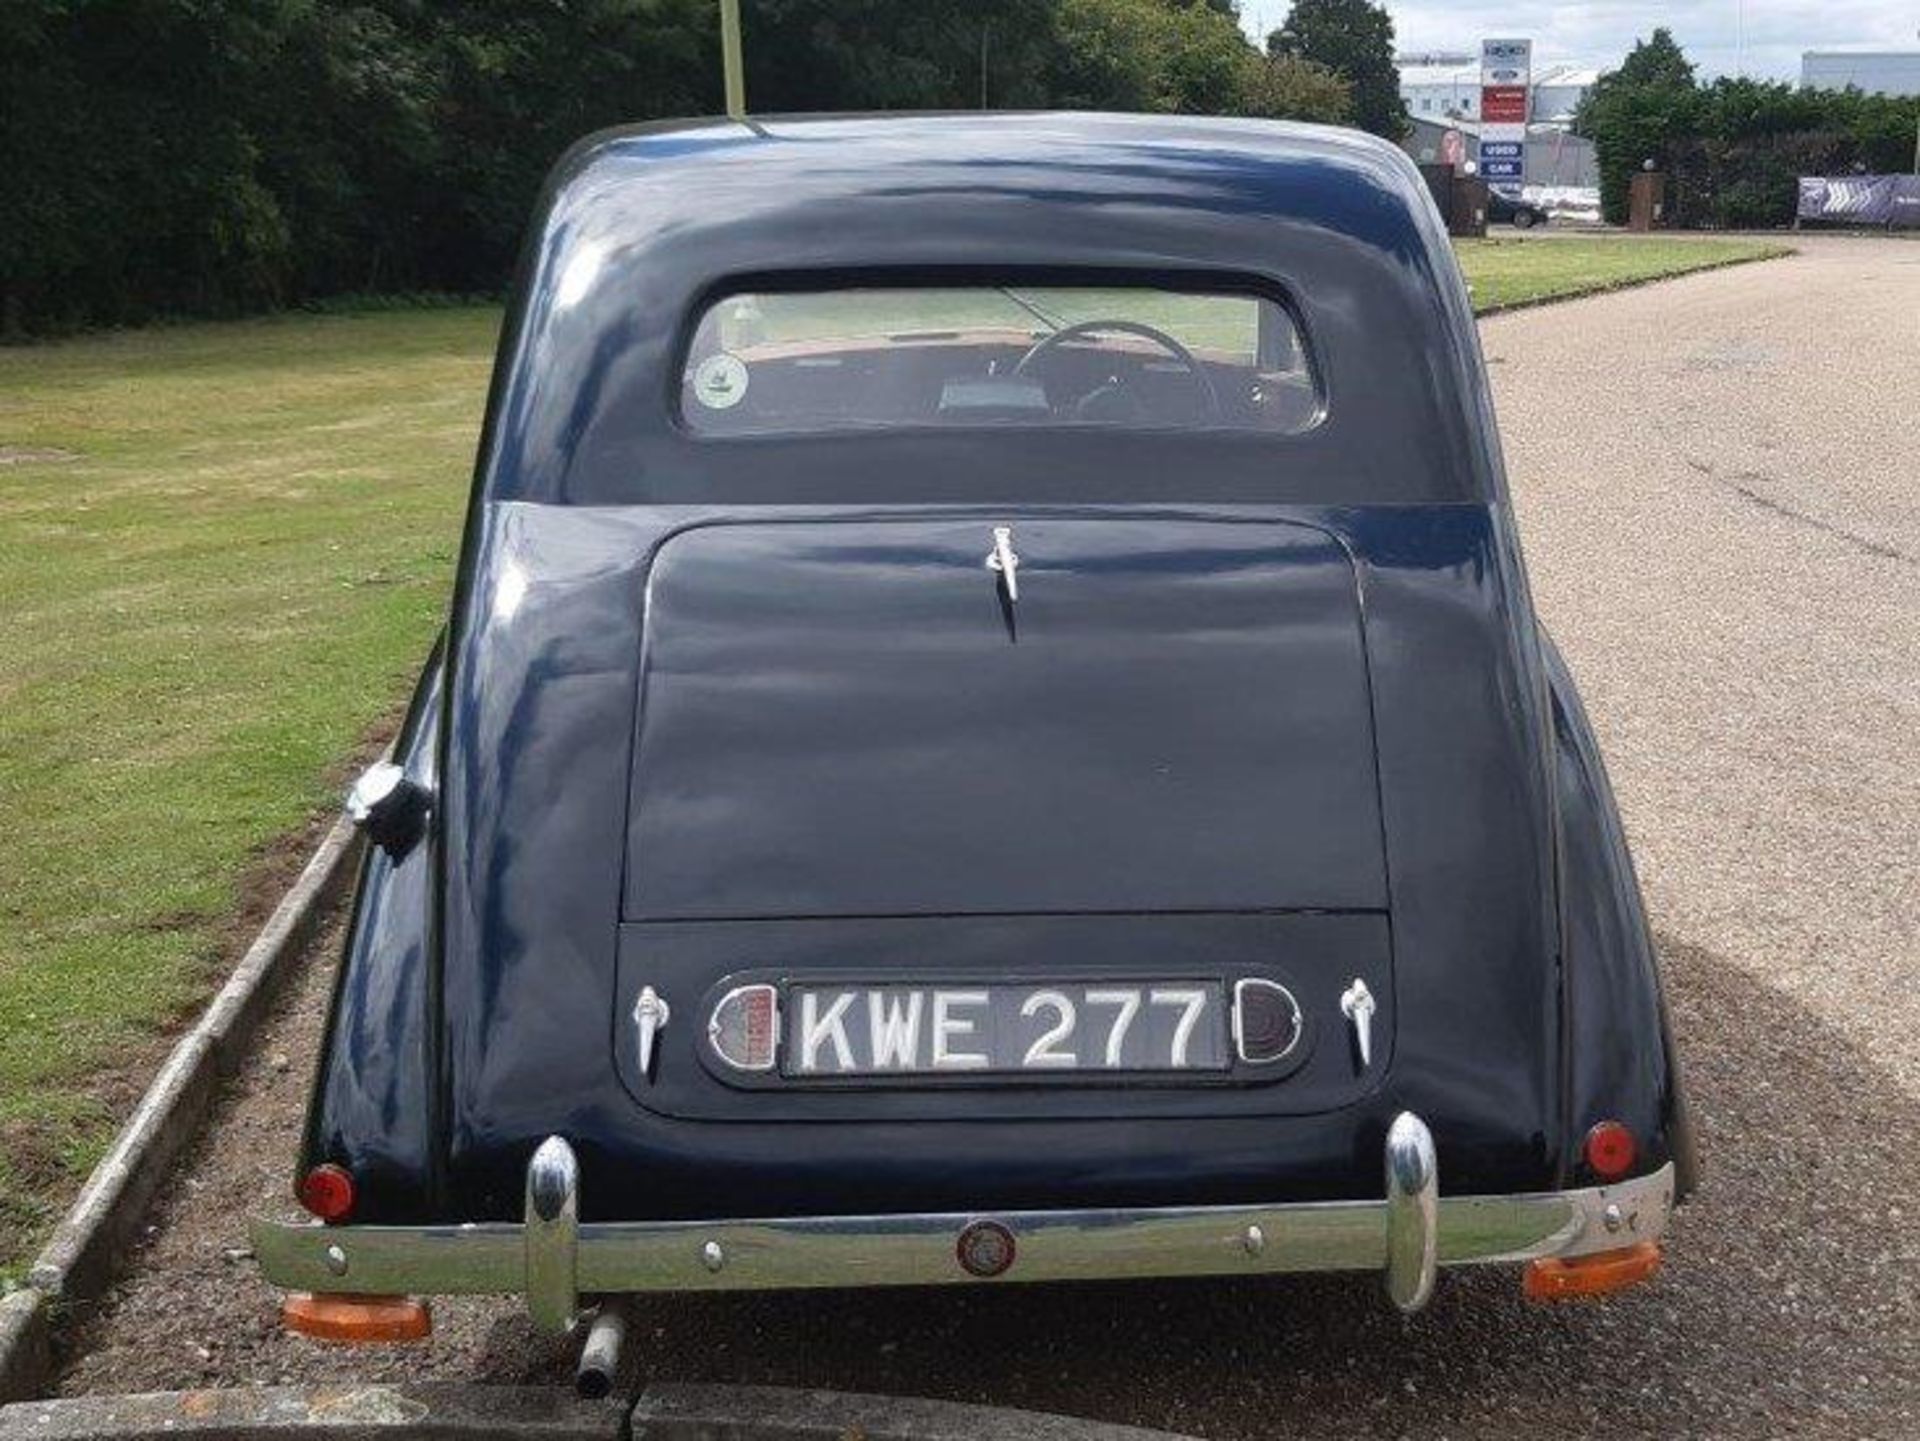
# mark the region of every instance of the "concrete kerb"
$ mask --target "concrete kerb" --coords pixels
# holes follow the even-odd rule
[[[337,1384],[310,1388],[269,1387],[123,1395],[97,1395],[0,1407],[0,1441],[77,1441],[81,1438],[114,1438],[118,1441],[157,1441],[163,1437],[189,1437],[199,1441],[285,1441],[310,1436],[343,1441],[490,1441],[494,1438],[519,1438],[523,1441],[621,1441],[626,1429],[626,1401],[582,1402],[562,1389],[441,1385],[406,1386]]]
[[[149,1441],[184,1437],[196,1441],[397,1441],[647,1441],[911,1441],[1183,1441],[1167,1433],[1021,1411],[934,1401],[764,1387],[666,1385],[649,1388],[635,1400],[581,1401],[562,1388],[449,1385],[337,1385],[312,1388],[272,1387],[123,1396],[92,1396],[0,1407],[0,1441]]]
[[[646,1388],[636,1400],[631,1416],[631,1441],[838,1441],[853,1436],[865,1441],[1185,1441],[1172,1433],[1021,1410],[920,1399],[770,1387],[688,1384],[662,1384]]]
[[[235,1071],[283,973],[305,946],[330,901],[340,892],[358,852],[358,835],[344,817],[331,828],[205,1012],[177,1044],[133,1114],[30,1269],[26,1288],[0,1299],[0,1402],[38,1395],[49,1375],[54,1331],[65,1315],[98,1299],[107,1289],[156,1189],[212,1104],[221,1076]]]
[[[45,1294],[29,1286],[0,1297],[0,1402],[37,1394],[51,1365],[51,1307]]]

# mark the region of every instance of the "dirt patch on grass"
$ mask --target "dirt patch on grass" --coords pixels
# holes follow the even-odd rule
[[[50,1216],[37,1198],[61,1193],[67,1183],[67,1171],[61,1159],[62,1138],[56,1125],[42,1117],[28,1117],[0,1123],[0,1149],[9,1183],[0,1193],[0,1255],[21,1254],[33,1236],[49,1223]]]
[[[56,448],[0,445],[0,468],[32,464],[69,462],[79,458],[79,452]]]

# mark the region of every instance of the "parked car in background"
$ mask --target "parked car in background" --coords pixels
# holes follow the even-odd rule
[[[394,750],[350,798],[370,838],[296,1181],[314,1224],[259,1220],[255,1250],[297,1330],[346,1340],[424,1332],[421,1293],[520,1292],[546,1328],[640,1292],[1372,1270],[1401,1309],[1425,1305],[1440,1265],[1511,1263],[1540,1298],[1612,1291],[1653,1274],[1669,1213],[1694,1183],[1692,1140],[1641,900],[1595,742],[1566,667],[1532,612],[1476,331],[1456,262],[1418,172],[1397,147],[1354,132],[1241,121],[1052,114],[683,122],[593,137],[552,178],[501,346],[450,622]]]
[[[1495,189],[1489,189],[1487,217],[1490,224],[1510,224],[1522,230],[1545,224],[1550,220],[1549,212],[1525,198]]]

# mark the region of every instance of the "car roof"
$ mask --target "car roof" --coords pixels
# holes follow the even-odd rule
[[[835,170],[851,186],[859,175],[925,165],[1058,165],[1064,160],[1116,154],[1150,168],[1173,168],[1182,153],[1210,152],[1239,164],[1253,158],[1263,167],[1308,165],[1376,176],[1409,168],[1400,148],[1366,132],[1339,127],[1238,117],[1055,111],[1023,112],[986,111],[768,115],[736,119],[716,117],[648,122],[598,131],[574,145],[562,162],[562,169],[642,154],[656,164],[673,158],[694,164],[724,159],[746,165],[790,166],[799,147],[831,146]]]
[[[1410,499],[1480,499],[1500,485],[1484,437],[1483,384],[1470,313],[1446,236],[1418,170],[1397,146],[1352,130],[1247,119],[1044,112],[773,117],[665,122],[602,132],[580,142],[555,166],[536,222],[497,382],[482,479],[492,497],[603,501],[636,494],[688,500],[755,492],[747,449],[693,445],[673,415],[683,343],[703,303],[727,288],[1004,280],[1260,287],[1283,295],[1313,347],[1331,402],[1327,419],[1299,448],[1313,464],[1356,474],[1366,493]],[[1220,442],[1223,495],[1269,486],[1270,453]],[[854,455],[916,466],[941,449],[936,440],[871,439]],[[788,485],[792,467],[766,463],[766,486]],[[1085,436],[1059,445],[1076,456],[1101,443]],[[975,437],[970,455],[1001,441]]]
[[[741,222],[739,188],[777,184],[777,192],[759,194],[769,214],[785,214],[796,202],[819,198],[913,209],[943,206],[958,198],[1018,197],[1036,226],[1048,223],[1049,212],[1092,203],[1164,211],[1167,215],[1272,213],[1314,217],[1344,230],[1388,238],[1379,225],[1386,217],[1354,203],[1362,197],[1416,206],[1426,193],[1414,167],[1400,148],[1364,132],[1334,127],[1242,118],[1067,112],[802,115],[658,122],[599,132],[576,145],[557,167],[557,183],[612,181],[644,165],[660,206],[659,224],[672,224],[676,197],[704,203],[723,190]]]

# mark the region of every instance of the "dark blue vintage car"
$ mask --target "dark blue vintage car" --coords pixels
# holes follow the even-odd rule
[[[299,1163],[298,1196],[323,1224],[258,1223],[255,1248],[297,1328],[338,1338],[418,1334],[431,1293],[521,1292],[540,1324],[565,1329],[598,1301],[649,1291],[1376,1270],[1399,1307],[1421,1307],[1442,1264],[1521,1262],[1534,1295],[1595,1294],[1646,1276],[1695,1165],[1654,955],[1612,797],[1571,679],[1532,612],[1473,320],[1448,242],[1415,168],[1392,146],[1345,131],[1224,120],[1046,115],[687,122],[596,135],[561,162],[543,202],[499,355],[451,616],[395,749],[350,798],[369,846]]]

